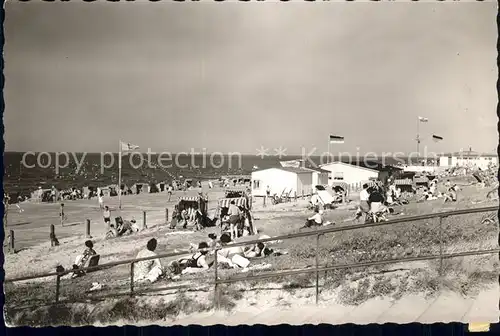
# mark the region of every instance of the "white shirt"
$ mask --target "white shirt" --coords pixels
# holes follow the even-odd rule
[[[368,201],[369,197],[369,194],[367,190],[366,189],[362,189],[364,190],[361,190],[359,197],[360,197],[360,201]]]
[[[313,220],[318,224],[322,224],[323,220],[321,215],[319,213],[315,213],[315,215],[313,215],[313,216],[309,218],[309,220]]]
[[[238,255],[242,255],[244,254],[244,250],[241,246],[231,247],[231,243],[228,243],[226,248],[219,250],[219,255],[220,255],[229,259],[233,257],[231,256]]]

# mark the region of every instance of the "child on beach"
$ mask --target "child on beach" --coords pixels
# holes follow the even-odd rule
[[[105,206],[103,213],[104,223],[108,225],[108,228],[111,223],[110,217],[111,217],[110,211],[108,206]]]
[[[91,257],[97,254],[97,253],[93,248],[93,243],[91,240],[87,240],[85,243],[86,248],[82,254],[76,257],[75,264],[72,266],[75,271],[72,276],[73,277],[77,277],[83,275],[84,273],[83,271],[79,271],[80,268],[83,268],[87,266],[87,262],[89,261]]]

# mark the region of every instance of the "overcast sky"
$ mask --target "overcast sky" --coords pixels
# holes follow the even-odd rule
[[[117,151],[119,139],[156,151],[186,151],[205,148],[209,151],[236,151],[253,154],[258,147],[287,147],[289,153],[300,153],[300,148],[326,150],[329,134],[345,136],[345,144],[332,146],[332,152],[345,151],[414,151],[418,115],[429,117],[429,123],[421,125],[423,144],[435,151],[453,151],[471,146],[474,150],[491,152],[498,144],[497,122],[496,3],[270,3],[262,4],[164,3],[87,3],[80,1],[50,3],[17,1],[6,3],[5,37],[5,138],[7,151]],[[432,134],[441,135],[445,141],[435,145],[430,138]]]

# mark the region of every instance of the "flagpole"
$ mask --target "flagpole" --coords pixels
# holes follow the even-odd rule
[[[420,144],[419,131],[420,117],[418,117],[417,120],[417,139],[416,137],[417,145],[417,159],[420,156],[419,145]]]
[[[330,161],[330,138],[329,136],[328,143],[328,164]]]
[[[121,187],[121,178],[122,162],[122,158],[121,145],[122,143],[120,139],[119,141],[119,146],[118,171],[119,169],[118,176],[118,191],[119,207],[120,211],[121,209],[121,196],[122,192]]]

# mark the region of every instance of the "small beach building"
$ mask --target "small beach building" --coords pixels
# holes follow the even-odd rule
[[[342,162],[334,162],[320,166],[324,170],[329,171],[329,185],[333,185],[334,181],[341,181],[350,185],[362,183],[363,181],[376,180],[385,181],[390,176],[397,171],[401,171],[401,168],[390,166],[383,166],[377,163],[370,164],[368,168],[360,164],[354,164]]]
[[[313,170],[303,168],[281,167],[280,167],[255,170],[251,175],[252,187],[252,196],[263,197],[261,196],[266,196],[266,190],[269,185],[271,195],[281,195],[284,190],[292,195],[296,193],[299,195],[311,195],[313,191]]]
[[[311,171],[312,175],[312,184],[314,188],[317,185],[324,185],[322,186],[328,185],[329,181],[329,172],[330,171],[319,168],[302,168]]]
[[[483,169],[487,169],[491,165],[498,165],[498,154],[493,154],[481,153],[473,151],[464,151],[460,152],[450,153],[444,154],[439,156],[439,166],[447,168],[458,167],[468,167],[472,168],[475,167]]]

